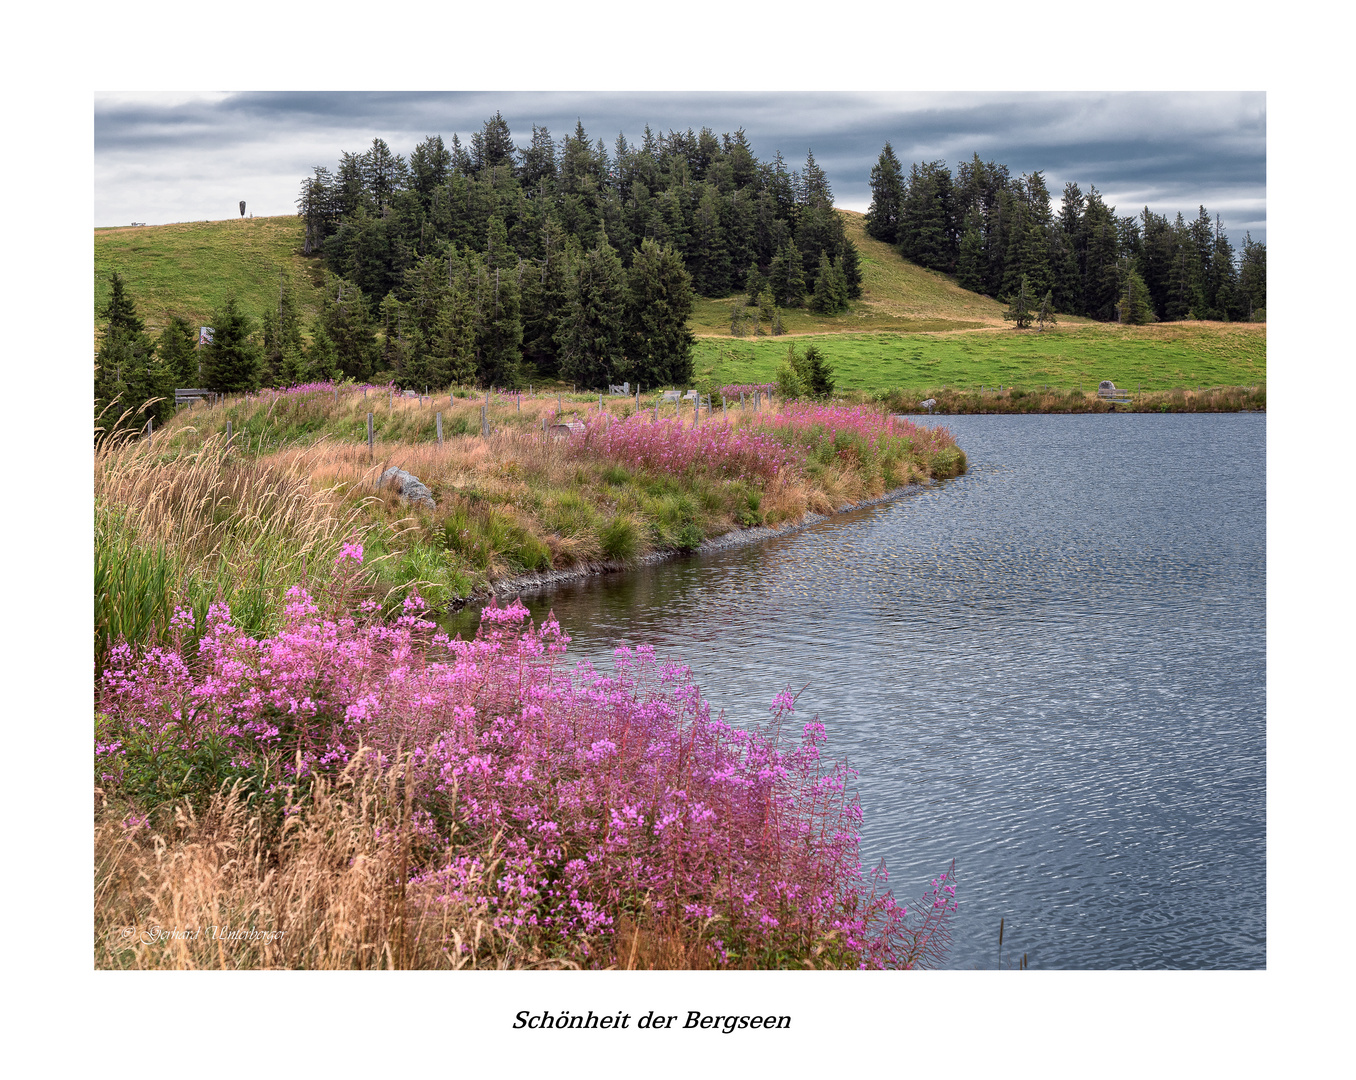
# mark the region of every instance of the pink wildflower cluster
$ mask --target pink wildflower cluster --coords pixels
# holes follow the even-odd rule
[[[896,437],[906,439],[913,450],[923,453],[933,452],[955,444],[948,429],[921,427],[906,419],[892,417],[866,406],[823,405],[810,403],[788,403],[778,413],[761,415],[756,422],[759,426],[794,437],[796,441],[811,448],[834,440],[839,434],[849,434],[857,437],[874,449],[879,448],[883,438]]]
[[[340,770],[361,749],[377,764],[399,761],[418,805],[412,826],[446,852],[415,875],[447,898],[487,905],[499,926],[604,955],[621,912],[643,910],[695,926],[715,963],[774,962],[825,945],[841,961],[868,967],[913,966],[935,960],[953,894],[945,874],[933,887],[941,901],[911,926],[906,909],[863,878],[858,854],[859,804],[850,791],[852,771],[823,761],[824,726],[808,722],[791,745],[782,745],[778,727],[794,708],[789,692],[778,696],[768,731],[740,730],[713,716],[683,667],[659,662],[652,647],[620,648],[610,675],[583,663],[568,671],[561,661],[568,639],[553,619],[536,628],[522,604],[487,608],[475,640],[449,639],[424,618],[416,597],[391,624],[324,618],[310,597],[297,588],[277,636],[255,639],[234,628],[226,605],[213,606],[197,655],[190,664],[175,646],[135,653],[126,645],[115,648],[99,687],[99,710],[108,718],[96,756],[106,781],[115,781],[131,744],[186,748],[208,737],[228,742],[238,763],[277,770],[294,780]]]
[[[776,383],[763,383],[759,384],[733,384],[722,386],[716,393],[731,398],[737,398],[741,393],[750,397],[757,393],[768,394],[776,389]]]
[[[570,447],[573,452],[617,461],[632,467],[679,473],[696,466],[726,477],[760,477],[768,481],[800,458],[775,439],[761,433],[713,421],[694,427],[684,427],[681,420],[650,421],[643,414],[621,421],[595,416],[571,436]]]

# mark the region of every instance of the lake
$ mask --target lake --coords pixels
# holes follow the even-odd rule
[[[818,717],[828,731],[827,751],[859,771],[864,863],[886,862],[897,896],[913,897],[955,858],[960,902],[949,967],[997,967],[999,919],[1004,921],[1002,967],[1015,966],[1024,953],[1031,968],[1265,968],[1266,959],[1266,515],[1264,414],[1095,414],[1078,416],[966,416],[922,419],[951,430],[970,459],[967,475],[761,543],[563,585],[522,597],[538,617],[552,609],[572,639],[569,656],[607,666],[616,644],[645,642],[689,665],[705,696],[733,722],[759,722],[779,689],[801,690],[796,717]],[[457,629],[474,631],[475,613],[462,613]]]

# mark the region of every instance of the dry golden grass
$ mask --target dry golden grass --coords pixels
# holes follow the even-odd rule
[[[144,544],[165,543],[200,565],[230,564],[239,574],[250,569],[239,561],[281,548],[293,556],[320,555],[337,546],[350,533],[362,531],[360,507],[346,506],[335,491],[312,483],[310,458],[320,447],[295,455],[286,465],[264,458],[253,459],[229,453],[224,436],[213,436],[169,454],[165,453],[172,431],[154,441],[108,440],[95,451],[95,501],[117,509],[126,524]]]
[[[577,966],[524,950],[513,937],[491,926],[487,912],[440,901],[436,886],[407,885],[414,860],[409,797],[402,793],[398,767],[381,777],[357,759],[333,785],[318,781],[294,801],[276,836],[269,816],[237,789],[220,792],[201,815],[183,803],[154,826],[129,824],[96,793],[95,854],[95,967],[126,969],[445,969]]]

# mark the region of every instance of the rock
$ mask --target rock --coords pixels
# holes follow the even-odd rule
[[[1115,390],[1116,388],[1114,382],[1107,380],[1102,380],[1099,384],[1099,390]]]
[[[935,399],[930,398],[920,402],[920,407],[926,409],[930,414],[937,403]]]
[[[391,467],[384,471],[378,481],[379,488],[391,482],[396,484],[400,497],[407,501],[436,508],[429,488],[415,476],[401,469]]]

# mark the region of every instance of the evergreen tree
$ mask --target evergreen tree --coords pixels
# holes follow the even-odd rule
[[[900,254],[923,267],[947,273],[954,273],[959,245],[959,223],[957,219],[951,174],[944,161],[912,165],[903,203],[903,212],[898,230]]]
[[[871,169],[870,180],[872,200],[865,217],[866,232],[871,238],[894,245],[898,242],[905,190],[902,167],[888,140],[875,166]]]
[[[957,268],[957,283],[961,288],[976,292],[984,292],[987,265],[981,228],[981,218],[978,210],[973,210],[967,215],[965,229],[960,240]]]
[[[300,314],[293,285],[285,271],[280,271],[278,302],[276,309],[269,307],[262,321],[263,355],[262,377],[267,386],[287,385],[292,381],[303,350]]]
[[[213,341],[203,348],[201,362],[202,378],[206,388],[223,393],[237,393],[256,390],[260,384],[261,354],[252,337],[253,321],[239,306],[235,296],[231,293],[212,317]]]
[[[187,388],[197,387],[198,376],[197,333],[193,326],[182,316],[174,315],[162,330],[157,343],[157,352],[161,360],[172,374],[176,387]]]
[[[825,400],[832,396],[835,386],[833,378],[834,372],[817,346],[812,344],[807,347],[803,356],[796,361],[793,347],[790,356],[795,366],[805,393],[818,400]]]
[[[375,331],[362,288],[341,278],[330,277],[322,302],[320,320],[334,348],[336,363],[343,376],[360,381],[368,379],[374,371],[379,357]]]
[[[826,252],[821,252],[811,305],[812,310],[819,314],[832,315],[838,314],[847,309],[847,289],[841,270],[831,262]]]
[[[326,381],[342,377],[337,351],[321,320],[317,320],[312,329],[311,337],[304,353],[306,379],[313,381]]]
[[[1026,329],[1035,317],[1032,308],[1032,298],[1027,280],[1023,278],[1009,300],[1009,307],[1003,316],[1005,320],[1015,322],[1015,329]]]
[[[1051,290],[1046,292],[1036,316],[1038,331],[1043,332],[1047,323],[1052,326],[1056,325],[1057,320],[1053,304],[1053,294]]]
[[[612,247],[605,240],[580,258],[572,284],[569,307],[560,332],[560,371],[562,377],[586,388],[606,388],[623,365],[627,340],[625,282],[621,263]]]
[[[477,322],[475,329],[477,359],[476,374],[479,385],[515,388],[520,382],[522,351],[522,325],[518,269],[491,268],[475,256]]]
[[[1239,274],[1240,310],[1246,309],[1245,318],[1249,321],[1265,319],[1266,297],[1266,249],[1265,244],[1252,241],[1249,232],[1246,233]]]
[[[686,325],[694,303],[691,279],[678,253],[670,247],[662,248],[652,240],[644,240],[625,278],[625,307],[623,313],[625,361],[619,365],[623,378],[645,386],[681,385],[691,381],[695,337]]]
[[[1117,313],[1120,322],[1129,325],[1139,325],[1156,321],[1151,295],[1144,281],[1131,262],[1127,260],[1123,274]]]
[[[120,274],[113,272],[110,279],[111,290],[109,299],[99,314],[107,320],[106,334],[143,334],[145,329],[144,321],[137,315],[134,302],[126,291],[126,285]]]
[[[788,238],[778,250],[772,260],[768,273],[768,281],[778,305],[782,307],[799,307],[803,303],[806,287],[802,256],[794,240]]]

